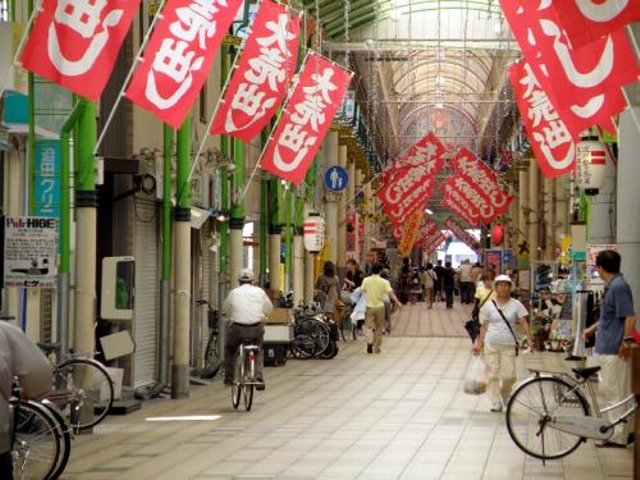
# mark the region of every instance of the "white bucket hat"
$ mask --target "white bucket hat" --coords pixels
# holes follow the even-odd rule
[[[512,284],[512,279],[507,275],[501,274],[503,275],[498,275],[494,280],[494,284],[500,283],[501,282],[505,282],[510,284],[511,286]]]

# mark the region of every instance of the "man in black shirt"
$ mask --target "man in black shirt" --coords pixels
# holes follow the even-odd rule
[[[442,260],[437,260],[437,264],[434,268],[437,278],[434,284],[434,295],[435,299],[440,301],[444,301],[443,294],[443,277],[445,268],[442,265]]]
[[[445,266],[442,270],[442,279],[442,287],[445,293],[446,303],[446,308],[449,309],[453,308],[453,300],[455,284],[455,271],[452,269],[451,262],[446,262]]]

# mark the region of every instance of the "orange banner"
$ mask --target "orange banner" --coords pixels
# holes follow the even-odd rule
[[[399,252],[404,256],[408,255],[411,251],[419,233],[424,215],[424,211],[420,208],[415,210],[408,216],[403,225],[402,234],[398,247]]]

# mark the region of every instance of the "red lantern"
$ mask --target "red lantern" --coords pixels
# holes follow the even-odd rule
[[[504,230],[502,226],[502,225],[497,224],[493,227],[491,235],[492,243],[496,246],[501,246],[502,243],[504,238]]]

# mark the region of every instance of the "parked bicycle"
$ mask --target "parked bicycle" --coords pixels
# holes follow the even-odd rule
[[[238,408],[242,396],[244,402],[245,410],[250,411],[252,407],[254,388],[262,383],[257,380],[257,361],[260,349],[253,339],[247,339],[240,343],[236,357],[234,375],[234,379],[231,390],[232,392],[232,404],[235,410]]]
[[[60,477],[67,465],[71,447],[72,431],[66,420],[56,407],[50,402],[46,400],[40,402],[20,400],[20,388],[15,387],[10,402],[13,419],[13,446],[12,451],[14,474],[15,478],[23,480],[54,480]]]
[[[74,431],[90,429],[100,423],[107,415],[114,402],[114,383],[106,368],[96,360],[82,356],[70,351],[66,359],[54,366],[53,390],[45,397],[50,401],[66,415]],[[37,343],[47,356],[59,351],[60,345],[56,343]]]
[[[198,300],[195,305],[207,305],[207,318],[209,330],[209,339],[205,351],[203,371],[200,374],[201,377],[210,379],[216,376],[222,364],[222,359],[220,353],[220,318],[219,311],[213,309],[210,303],[206,300]]]
[[[315,358],[326,359],[330,359],[335,357],[339,350],[337,343],[339,334],[338,325],[332,320],[323,314],[316,305],[311,304],[294,309],[294,338],[291,344],[290,349],[294,358],[303,359]]]
[[[614,432],[614,428],[632,415],[637,407],[634,395],[630,395],[616,404],[604,409],[599,408],[595,389],[589,379],[602,368],[598,366],[585,368],[572,368],[574,376],[561,372],[545,372],[531,369],[533,376],[523,382],[516,388],[507,405],[506,418],[508,432],[515,444],[527,454],[544,461],[558,459],[569,455],[588,439],[609,440]],[[625,411],[612,422],[602,417],[603,413],[623,407],[627,407]],[[590,401],[584,396],[585,389]]]

